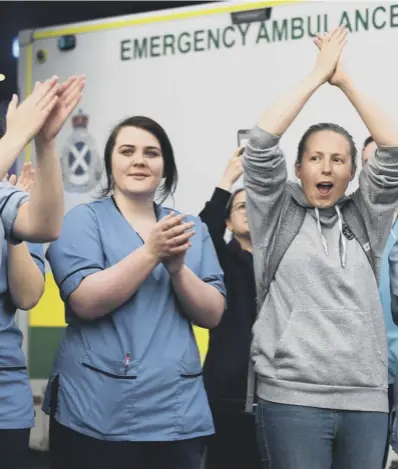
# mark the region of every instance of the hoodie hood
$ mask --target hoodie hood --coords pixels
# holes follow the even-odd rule
[[[324,209],[319,209],[312,206],[308,201],[300,184],[288,181],[288,188],[294,200],[301,206],[306,209],[309,214],[316,220],[318,231],[320,235],[325,255],[328,256],[329,252],[327,242],[322,232],[322,226],[330,228],[337,222],[339,227],[340,235],[339,247],[340,251],[341,263],[343,269],[346,265],[346,238],[344,235],[343,230],[346,225],[342,216],[341,209],[342,207],[350,198],[344,194],[336,203],[335,206]]]

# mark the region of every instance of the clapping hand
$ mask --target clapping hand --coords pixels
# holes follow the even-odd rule
[[[14,173],[10,176],[7,174],[3,179],[3,181],[8,182],[22,190],[26,192],[30,193],[32,189],[35,182],[35,170],[30,162],[23,164],[23,166],[20,174],[18,178]]]
[[[339,64],[341,53],[346,43],[347,31],[345,27],[341,25],[323,37],[320,35],[315,38],[314,42],[318,46],[319,52],[316,64],[314,70],[322,83],[329,82],[337,85],[339,77],[340,75],[335,76],[336,70],[339,75]]]
[[[45,142],[53,140],[57,135],[68,118],[80,101],[82,95],[82,91],[85,84],[85,80],[84,76],[72,76],[68,80],[58,87],[56,94],[57,96],[57,100],[51,111],[45,121],[38,135],[41,140]],[[40,82],[34,86],[41,87]]]
[[[340,55],[335,68],[334,73],[330,77],[328,81],[331,85],[339,87],[346,79],[348,77],[344,71],[344,67],[343,67],[341,55]],[[323,35],[317,34],[314,40],[314,42],[318,49],[321,51],[323,47],[325,47],[330,39],[332,32]],[[346,39],[345,41],[343,45],[345,45]]]
[[[18,142],[22,140],[22,147],[26,146],[30,141],[40,130],[56,105],[59,98],[57,94],[58,88],[58,78],[54,77],[36,85],[32,93],[20,105],[18,96],[14,94],[8,108],[6,119],[6,135],[9,135]]]
[[[43,143],[50,141],[55,138],[65,122],[80,101],[81,97],[81,92],[85,83],[84,77],[80,76],[73,76],[60,86],[58,82],[58,77],[54,77],[43,82],[44,83],[37,82],[34,87],[33,91],[23,102],[19,104],[19,100],[17,95],[13,95],[12,99],[8,107],[6,122],[7,126],[6,133],[21,144],[22,148],[28,144],[33,137],[38,136]]]
[[[171,275],[177,274],[184,264],[185,255],[190,246],[189,239],[196,233],[192,230],[194,223],[190,222],[184,222],[185,215],[181,214],[170,213],[156,224],[145,244],[150,254],[158,261],[163,263]]]

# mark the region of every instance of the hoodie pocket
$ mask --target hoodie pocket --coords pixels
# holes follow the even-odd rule
[[[274,357],[274,365],[277,371],[277,378],[281,380],[294,381],[311,384],[356,387],[379,387],[384,385],[386,381],[386,365],[382,359],[371,319],[368,313],[351,310],[320,310],[314,309],[302,310],[294,309],[276,349]]]

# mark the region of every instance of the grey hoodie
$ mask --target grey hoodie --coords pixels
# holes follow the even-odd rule
[[[341,198],[334,207],[324,210],[313,209],[306,199],[300,185],[287,181],[286,163],[277,138],[255,126],[246,149],[244,161],[249,226],[253,243],[254,265],[257,285],[267,267],[269,249],[278,241],[279,217],[288,197],[293,197],[297,203],[308,209],[303,225],[282,259],[253,329],[252,357],[258,378],[257,393],[260,398],[279,403],[335,409],[388,412],[387,395],[387,351],[385,327],[376,278],[363,249],[355,239],[348,239],[343,232],[344,221],[339,208],[346,201],[346,197]],[[398,149],[382,147],[370,160],[368,165],[360,174],[359,189],[351,196],[357,204],[364,219],[376,265],[380,262],[398,197]]]

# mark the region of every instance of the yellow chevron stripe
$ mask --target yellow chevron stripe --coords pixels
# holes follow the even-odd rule
[[[45,292],[37,306],[30,311],[29,322],[30,327],[65,327],[64,314],[64,305],[59,295],[59,291],[53,277],[52,273],[46,273]]]
[[[237,12],[295,3],[301,3],[307,0],[270,0],[266,1],[243,2],[238,4],[234,2],[226,2],[222,5],[204,9],[175,12],[170,13],[156,14],[153,16],[144,16],[132,18],[127,20],[123,19],[109,21],[109,19],[101,23],[82,24],[81,26],[72,26],[50,30],[38,30],[33,33],[34,40],[51,38],[66,35],[73,35],[92,32],[129,27],[138,25],[151,24],[159,22],[163,22],[177,20],[195,18],[204,16],[208,16],[216,14]]]

